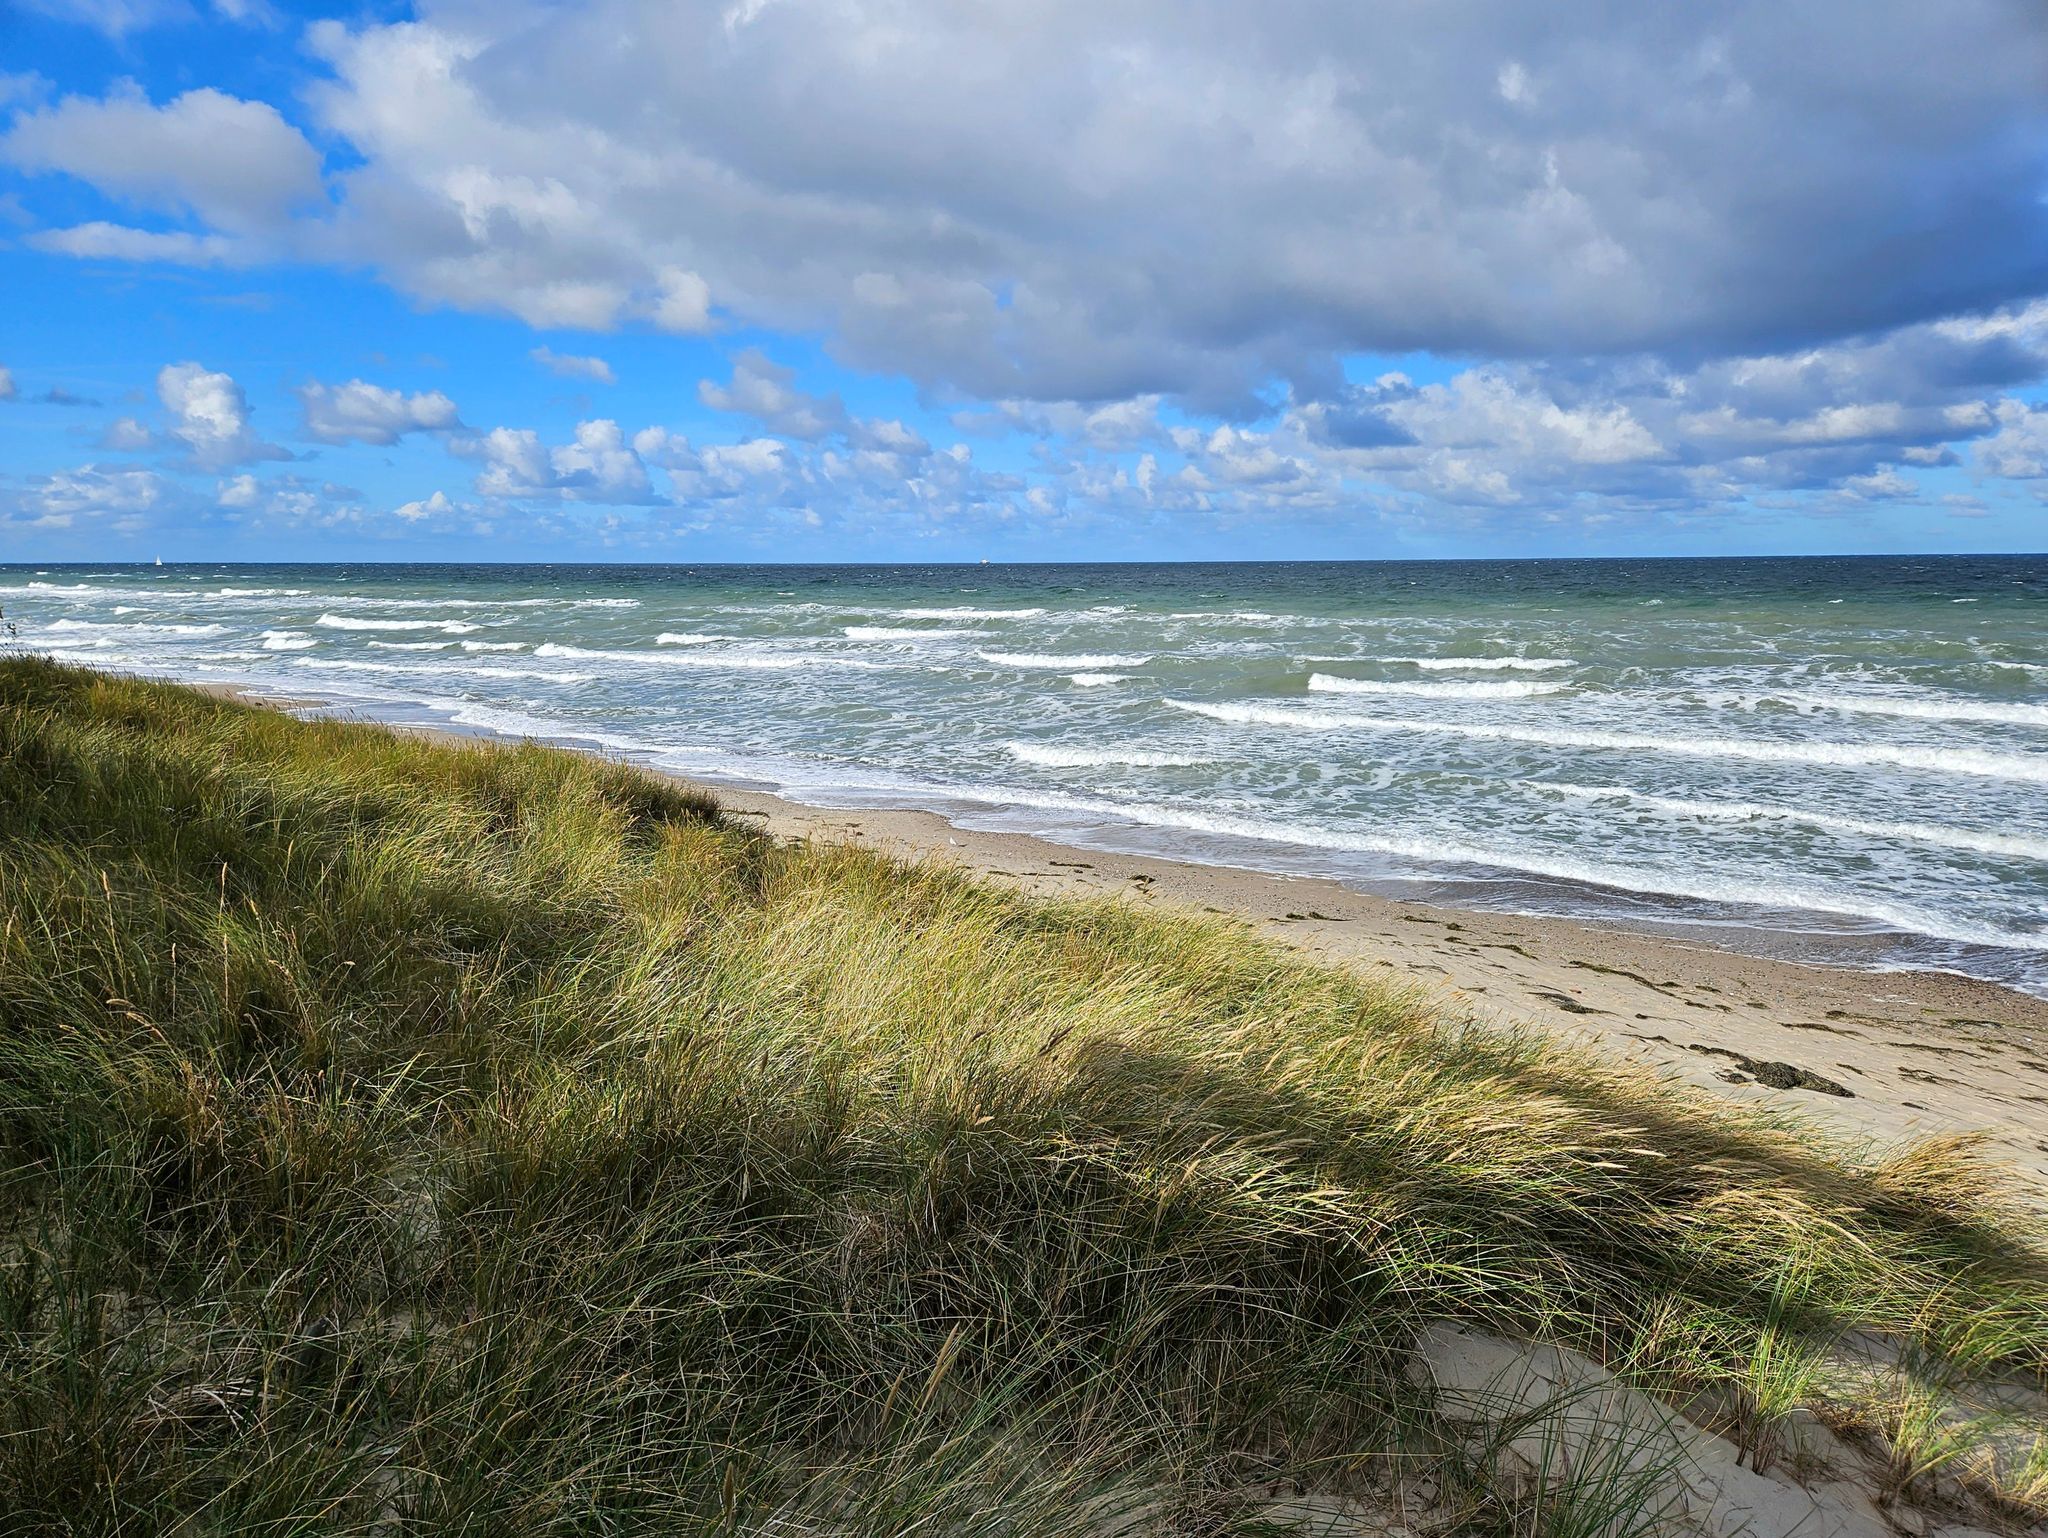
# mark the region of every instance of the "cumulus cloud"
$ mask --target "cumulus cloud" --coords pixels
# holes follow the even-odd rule
[[[249,521],[292,526],[326,526],[355,521],[357,511],[348,505],[360,499],[357,491],[330,482],[314,484],[292,474],[265,479],[246,473],[220,481],[216,488],[216,507]]]
[[[387,446],[411,431],[448,431],[460,426],[456,405],[447,395],[438,391],[409,394],[356,379],[339,386],[313,382],[296,390],[303,408],[305,432],[320,442],[331,444],[353,442]]]
[[[549,450],[535,430],[500,427],[482,435],[450,441],[455,453],[484,462],[474,484],[479,494],[496,499],[547,498],[605,504],[645,504],[657,501],[645,463],[616,421],[597,419],[577,423],[571,442]]]
[[[195,361],[164,366],[157,376],[158,395],[171,420],[170,435],[185,445],[195,465],[212,471],[252,460],[292,458],[288,451],[264,441],[252,430],[246,397],[240,385],[228,373],[211,371]]]
[[[89,182],[108,194],[156,211],[192,214],[219,230],[238,235],[277,233],[291,213],[321,197],[321,155],[268,103],[243,100],[210,88],[189,91],[158,107],[130,84],[101,100],[73,96],[49,108],[21,114],[0,142],[0,157],[25,171],[66,173]],[[105,248],[113,239],[112,226],[98,226],[96,237]]]
[[[0,366],[0,401],[7,401],[15,399],[18,394],[18,388],[10,369],[4,366]]]
[[[420,298],[596,327],[644,317],[671,329],[703,330],[712,294],[741,321],[828,331],[851,360],[988,399],[1109,401],[1151,393],[1244,410],[1259,383],[1278,374],[1310,394],[1331,388],[1344,352],[1428,349],[1512,358],[1559,354],[1762,354],[1998,305],[2048,288],[2048,211],[2039,198],[2048,29],[2013,0],[1660,9],[1621,28],[1592,0],[1534,13],[1511,0],[1486,0],[1452,14],[1364,12],[1340,0],[1252,10],[1220,0],[980,5],[677,7],[660,0],[600,0],[563,8],[428,6],[417,23],[315,26],[310,41],[335,72],[313,108],[363,159],[341,179],[353,247]]]
[[[2048,477],[2048,407],[2028,405],[2018,401],[2007,400],[1994,412],[1998,430],[1978,445],[1976,458],[1979,465],[1991,474],[2009,478],[2031,480]]]
[[[29,526],[44,529],[76,528],[86,521],[103,521],[114,528],[133,529],[176,499],[175,485],[153,469],[91,465],[31,478],[17,498],[17,512]]]
[[[455,510],[452,502],[443,491],[437,490],[427,497],[402,504],[393,510],[393,516],[408,523],[416,523],[429,518],[439,518],[450,514]]]
[[[868,419],[855,421],[852,426],[853,437],[865,451],[907,459],[922,459],[932,452],[931,445],[921,434],[897,420]]]
[[[1293,403],[1269,432],[1333,473],[1469,505],[1553,505],[1582,497],[1609,498],[1630,505],[1715,505],[1755,493],[1821,491],[1898,470],[1939,468],[1959,461],[1955,446],[1986,438],[2021,410],[2000,388],[2048,372],[2048,308],[2032,306],[1962,321],[1941,321],[1788,353],[1725,357],[1682,368],[1652,358],[1481,365],[1423,386],[1397,373]],[[1985,469],[2020,462],[1987,443],[1977,458]]]
[[[550,372],[562,377],[585,379],[608,385],[616,383],[616,376],[610,364],[603,357],[574,355],[557,353],[544,344],[531,349],[529,357]]]
[[[618,503],[651,501],[651,485],[645,466],[627,442],[617,422],[600,419],[577,423],[572,443],[553,450],[548,459],[557,485],[571,496],[583,500]]]

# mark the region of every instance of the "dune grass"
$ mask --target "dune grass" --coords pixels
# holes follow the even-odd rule
[[[712,801],[626,767],[538,747],[462,747],[238,706],[187,691],[23,659],[0,661],[0,1518],[8,1532],[905,1534],[1276,1531],[1252,1519],[1273,1489],[1427,1488],[1432,1508],[1478,1531],[1558,1531],[1555,1502],[1502,1493],[1436,1424],[1407,1357],[1416,1330],[1439,1319],[1572,1345],[1679,1394],[1728,1394],[1745,1444],[1761,1449],[1808,1386],[1804,1366],[1845,1339],[1885,1341],[1941,1385],[2048,1370],[2048,1273],[2031,1227],[1965,1145],[1845,1149],[1550,1045],[1448,1021],[1394,985],[1310,964],[1227,923],[1106,901],[1049,903],[843,847],[783,847],[721,817]]]

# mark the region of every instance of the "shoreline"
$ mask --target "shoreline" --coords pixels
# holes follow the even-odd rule
[[[703,790],[777,837],[854,843],[909,860],[939,859],[1035,896],[1111,896],[1141,904],[1174,904],[1240,920],[1292,948],[1326,962],[1394,971],[1455,1015],[1572,1039],[1756,1108],[1795,1114],[1842,1138],[1890,1143],[1917,1136],[1976,1134],[2048,1204],[2048,1002],[1989,982],[1945,972],[1854,970],[1732,951],[1675,937],[1553,917],[1509,915],[1371,895],[1330,880],[1081,848],[1031,834],[961,828],[936,811],[816,807],[773,794],[640,765],[650,773]],[[382,721],[364,710],[226,685],[197,685],[204,693],[270,708],[347,716],[472,745],[516,739],[422,723]]]

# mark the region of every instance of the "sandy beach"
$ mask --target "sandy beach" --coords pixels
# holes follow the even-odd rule
[[[1376,898],[1331,882],[1067,848],[1032,836],[961,829],[929,812],[815,809],[757,792],[707,786],[724,804],[781,837],[848,840],[908,858],[945,860],[1039,895],[1114,895],[1134,903],[1187,905],[1248,921],[1290,946],[1342,964],[1392,969],[1463,1015],[1577,1037],[1738,1100],[1794,1111],[1847,1136],[1888,1140],[1934,1133],[1979,1133],[2048,1199],[2048,1003],[1971,979],[1933,972],[1873,973],[1757,958],[1698,944],[1552,918],[1507,916]]]
[[[1447,1011],[1506,1027],[1542,1029],[1646,1065],[1731,1099],[1797,1115],[1847,1138],[1887,1143],[1927,1135],[1975,1135],[2048,1205],[2048,1002],[1960,975],[1934,972],[1876,972],[1769,959],[1681,939],[1556,918],[1504,915],[1375,897],[1333,882],[1075,848],[1024,834],[963,829],[931,811],[815,808],[757,790],[703,784],[733,814],[754,819],[779,838],[853,842],[907,859],[944,861],[1040,896],[1110,896],[1138,904],[1180,904],[1247,922],[1291,947],[1337,964],[1386,969],[1427,992]],[[322,714],[349,712],[222,688],[218,694]],[[404,727],[461,741],[499,740],[432,728]]]

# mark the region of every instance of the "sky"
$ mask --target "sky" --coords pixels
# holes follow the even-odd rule
[[[1712,0],[1677,6],[1591,0],[667,0],[445,0],[315,7],[277,0],[0,0],[0,561],[233,560],[937,561],[1565,556],[2048,550],[2048,23],[2035,0]]]

